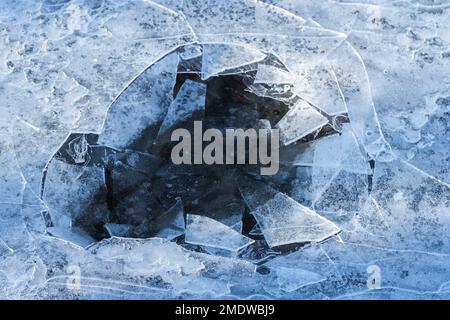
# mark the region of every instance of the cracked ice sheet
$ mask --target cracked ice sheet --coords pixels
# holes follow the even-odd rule
[[[191,0],[176,4],[171,3],[174,9],[183,13],[201,42],[206,43],[230,43],[251,46],[264,52],[272,52],[285,62],[288,69],[300,76],[309,66],[317,64],[329,53],[346,39],[344,34],[316,26],[305,26],[305,21],[300,16],[292,14],[285,10],[257,1],[248,0],[244,1],[236,0],[224,2],[220,0],[206,1],[206,2]],[[208,12],[207,16],[203,12]]]
[[[345,99],[349,118],[354,132],[358,139],[365,148],[370,157],[374,159],[378,157],[385,157],[389,159],[391,150],[382,133],[372,98],[371,89],[365,65],[363,61],[355,49],[349,43],[345,43],[335,50],[329,60],[335,74],[344,99]]]
[[[28,1],[2,2],[0,11],[2,30],[0,55],[5,63],[0,65],[0,77],[6,86],[1,88],[0,101],[12,115],[18,117],[17,121],[10,121],[14,131],[15,146],[21,151],[19,160],[25,177],[31,180],[33,190],[38,193],[37,176],[41,174],[46,162],[66,134],[71,130],[99,131],[108,106],[126,85],[156,59],[184,43],[188,43],[196,39],[184,18],[173,11],[147,1],[135,1],[129,3],[79,1],[61,2],[52,6],[50,2],[37,1],[32,3]],[[40,161],[27,157],[27,153],[35,154]]]
[[[395,3],[383,1],[371,1],[376,5],[360,3],[340,3],[333,1],[273,1],[291,12],[288,20],[278,20],[279,31],[289,22],[299,25],[305,21],[292,13],[307,18],[312,16],[326,28],[352,34],[348,38],[361,55],[369,75],[373,98],[383,131],[388,141],[402,157],[423,171],[417,170],[407,165],[412,171],[403,169],[401,174],[395,174],[395,180],[400,179],[399,186],[413,178],[414,183],[405,187],[408,199],[419,199],[422,193],[419,186],[426,186],[427,191],[419,206],[414,205],[412,200],[404,207],[393,208],[389,200],[388,191],[391,185],[381,191],[377,188],[367,204],[367,212],[373,212],[376,217],[369,217],[367,213],[358,222],[364,227],[358,228],[357,222],[351,241],[370,244],[364,247],[365,252],[377,251],[370,243],[394,248],[403,247],[414,234],[401,231],[402,240],[392,239],[390,234],[392,226],[384,224],[386,215],[394,225],[401,224],[404,214],[421,210],[426,219],[430,204],[434,222],[445,218],[448,209],[445,205],[448,194],[440,189],[442,184],[422,172],[428,172],[448,183],[448,161],[446,152],[448,145],[446,103],[448,80],[448,59],[445,52],[450,52],[448,44],[448,9],[444,6],[433,5],[427,6],[413,2],[413,8],[408,4],[395,8]],[[9,113],[19,113],[22,121],[16,123],[16,149],[21,151],[17,159],[22,168],[30,168],[22,171],[27,180],[37,172],[39,184],[41,171],[49,157],[67,134],[67,130],[74,127],[89,128],[99,127],[107,106],[100,103],[117,94],[108,88],[109,84],[122,90],[123,82],[115,85],[114,81],[131,72],[135,63],[141,65],[136,74],[146,67],[147,58],[153,55],[153,47],[135,60],[138,53],[118,50],[115,61],[123,63],[123,69],[117,68],[117,79],[91,83],[87,76],[92,68],[85,68],[80,77],[82,81],[87,79],[90,86],[87,90],[83,81],[77,83],[69,78],[62,76],[48,85],[56,84],[56,98],[42,88],[42,82],[46,82],[45,77],[35,76],[55,73],[39,61],[37,65],[31,65],[31,55],[35,64],[43,46],[27,47],[21,43],[36,42],[34,36],[24,40],[21,30],[14,26],[14,37],[0,37],[0,41],[10,41],[0,48],[8,48],[9,43],[15,43],[17,50],[0,54],[6,63],[0,64],[0,74],[8,76],[8,80],[14,87],[0,95],[2,101],[14,91],[24,96],[32,89],[34,102],[16,103],[7,107]],[[344,255],[347,266],[362,262],[357,274],[353,274],[350,268],[340,268],[341,275],[362,283],[362,288],[348,286],[349,281],[343,282],[339,294],[328,294],[333,289],[330,285],[318,288],[323,292],[322,296],[349,298],[356,297],[416,297],[442,297],[448,289],[446,270],[449,262],[432,253],[424,252],[407,255],[398,250],[392,252],[395,257],[403,256],[389,267],[383,264],[382,269],[386,268],[387,289],[368,292],[365,287],[367,262],[381,264],[380,260],[369,258],[362,261],[356,257]],[[35,290],[32,286],[37,285],[43,273],[38,259],[18,255],[9,256],[0,269],[8,274],[8,284],[15,283],[11,286],[0,286],[2,294],[32,297]],[[64,13],[77,16],[77,10],[64,4],[55,6],[45,4],[42,8],[45,16],[50,17],[43,27],[51,37],[63,36],[62,40],[47,41],[53,48],[75,46],[71,40],[78,38],[77,32],[72,30],[76,19],[68,18],[66,26]],[[328,248],[314,269],[319,272],[321,264],[329,268],[343,262]],[[236,29],[241,31],[250,30],[253,24],[243,25],[233,21],[218,24],[221,28],[220,32]],[[38,12],[42,9],[38,3],[23,1],[17,12]],[[390,165],[397,171],[397,162],[379,165],[386,173],[377,181],[390,180]],[[0,15],[7,17],[18,15],[7,2],[2,2]],[[67,260],[71,262],[91,261],[89,256],[81,255]],[[60,255],[65,249],[45,251],[46,258]],[[63,62],[68,61],[77,69],[76,56],[72,59],[64,51]],[[272,16],[268,13],[279,13],[284,11],[275,9],[263,15],[262,24]],[[228,36],[235,41],[246,43],[249,37]],[[21,59],[22,54],[30,64],[24,74]],[[82,53],[87,55],[82,67],[90,62],[92,53],[87,50]],[[64,259],[56,260],[49,267],[64,266]],[[212,25],[203,21],[197,24],[206,31]],[[279,42],[279,52],[285,52],[286,42]],[[130,296],[137,290],[136,286],[126,287]],[[430,242],[438,244],[440,235],[439,231]],[[17,282],[20,277],[31,291],[22,290],[23,283]],[[427,237],[423,234],[419,247],[427,243]],[[359,131],[358,138],[364,144],[364,132]],[[86,293],[86,297],[102,297],[101,294]],[[54,59],[50,63],[55,65],[58,71],[61,64]],[[302,296],[309,298],[314,297],[312,290]],[[54,108],[56,102],[62,101],[62,108]],[[31,106],[37,108],[35,112],[21,106]],[[93,265],[86,264],[86,271],[91,272]],[[58,292],[54,291],[47,296],[59,297]],[[63,91],[66,98],[59,99],[59,92]],[[85,100],[71,104],[84,96],[89,96]],[[436,212],[435,207],[441,205],[444,210]],[[92,89],[99,97],[85,92]],[[345,247],[346,252],[353,251],[355,247]],[[48,23],[55,24],[55,28],[49,30]],[[99,61],[100,67],[111,62]],[[24,276],[21,272],[26,270],[33,271]],[[34,158],[41,158],[41,164],[37,164]],[[97,48],[98,52],[104,52],[107,48]],[[275,30],[275,23],[266,29]],[[32,135],[36,136],[32,144],[29,139]],[[404,286],[401,279],[412,284]],[[31,30],[24,30],[23,34],[30,34]],[[414,174],[422,178],[414,181]],[[437,261],[429,269],[430,261]],[[61,270],[60,276],[66,275],[65,270]],[[422,259],[413,258],[422,253]],[[146,291],[150,297],[155,292]],[[40,123],[43,115],[48,118]],[[386,255],[388,260],[396,258]],[[109,282],[98,282],[98,286]],[[398,265],[405,266],[399,271]],[[64,286],[66,277],[59,288]],[[420,221],[417,228],[422,229]],[[86,40],[90,45],[95,42]],[[12,219],[16,219],[16,215],[11,215]]]
[[[347,109],[345,101],[335,75],[331,67],[327,61],[326,61],[306,71],[306,75],[304,77],[297,79],[293,90],[298,95],[329,115],[335,115],[347,113]]]
[[[342,236],[344,240],[354,243],[364,243],[386,248],[423,251],[449,254],[450,202],[450,187],[412,166],[403,160],[397,159],[391,162],[377,163],[375,170],[371,197],[367,201],[366,208],[356,220],[356,228],[361,228],[361,232],[343,233]]]
[[[357,140],[356,139],[349,124],[343,124],[341,133],[337,135],[332,135],[310,143],[307,150],[297,156],[293,164],[300,166],[311,166],[317,168],[329,168],[345,170],[349,172],[365,174],[371,174],[371,169],[366,155],[362,152]]]

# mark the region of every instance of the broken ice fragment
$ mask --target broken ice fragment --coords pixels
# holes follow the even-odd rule
[[[171,240],[185,233],[185,225],[183,208],[183,204],[181,199],[177,199],[175,205],[173,206],[154,221],[152,223],[152,229],[157,231],[155,237],[163,238]]]
[[[371,85],[364,62],[359,54],[350,43],[346,42],[330,56],[329,61],[337,80],[343,96],[345,100],[353,131],[358,139],[364,147],[371,158],[375,158],[380,155],[387,156],[392,152],[389,144],[385,141],[372,98]]]
[[[261,84],[259,83],[268,84],[294,84],[294,76],[287,71],[277,67],[260,63],[258,67],[257,73],[253,84]]]
[[[205,80],[222,72],[258,62],[264,59],[266,55],[259,51],[251,47],[242,45],[235,45],[220,43],[209,43],[203,45],[202,74],[202,80]]]
[[[349,172],[364,174],[371,174],[371,170],[368,159],[365,153],[362,152],[358,142],[352,131],[350,124],[343,124],[341,135],[332,135],[312,142],[307,150],[298,156],[294,162],[294,165],[309,166],[325,168],[343,169]]]
[[[132,225],[126,224],[122,224],[106,223],[104,226],[108,233],[112,238],[113,236],[120,237],[129,237],[131,233],[132,229]]]
[[[270,200],[264,205],[251,212],[259,224],[267,242],[271,247],[294,243],[313,242],[320,242],[338,233],[341,230],[333,223],[319,215],[310,209],[306,208],[284,194],[278,193],[274,198]]]
[[[255,224],[249,232],[249,235],[254,236],[259,236],[263,235],[261,230],[258,224]]]
[[[47,227],[47,232],[51,235],[55,237],[60,238],[80,246],[84,248],[96,242],[96,240],[89,236],[86,232],[79,228],[74,227],[70,228],[62,227]]]
[[[280,130],[280,138],[282,145],[286,146],[299,140],[309,134],[319,129],[329,122],[327,118],[322,115],[310,105],[306,102],[300,99],[274,127]]]
[[[98,216],[107,212],[106,204],[102,205],[102,200],[106,195],[106,187],[104,183],[104,173],[102,169],[97,167],[86,167],[73,165],[54,159],[48,165],[45,177],[45,184],[42,193],[43,199],[50,210],[51,222],[52,226],[71,227],[73,221],[83,215],[85,215],[92,210],[98,210]],[[100,204],[92,208],[91,204],[97,202]]]
[[[284,194],[275,190],[261,182],[254,182],[252,187],[252,183],[247,179],[240,183],[240,190],[253,215],[258,223],[268,245],[272,247],[295,243],[318,242],[322,241],[340,232],[340,228],[330,221],[319,215],[310,209],[301,205],[291,198]]]
[[[330,115],[335,115],[345,113],[347,112],[347,108],[334,72],[328,62],[324,62],[324,63],[317,65],[306,71],[307,74],[296,82],[293,90],[297,95],[313,104],[323,111]]]
[[[107,117],[105,121],[103,131],[99,138],[99,144],[121,149],[127,148],[134,142],[144,133],[148,135],[144,144],[141,148],[133,148],[134,150],[145,151],[147,147],[151,144],[158,130],[157,126],[161,123],[167,111],[172,100],[172,92],[175,84],[178,64],[179,61],[178,54],[175,52],[170,54],[144,71],[136,80],[131,83],[112,104],[109,109]]]
[[[292,292],[308,285],[314,284],[323,281],[327,278],[323,276],[314,272],[297,268],[289,268],[280,266],[274,269],[276,276],[276,280],[280,289],[286,292]]]
[[[194,215],[187,215],[186,232],[185,241],[188,243],[235,252],[236,252],[246,247],[255,241],[242,235],[238,232],[227,226],[213,219],[204,216]]]
[[[189,119],[195,119],[196,115],[202,118],[204,112],[206,91],[206,85],[201,83],[195,82],[190,80],[186,80],[178,93],[176,98],[169,107],[168,111],[158,133],[158,139],[160,139],[166,135],[171,129]]]

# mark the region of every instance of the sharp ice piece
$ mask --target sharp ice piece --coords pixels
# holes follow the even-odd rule
[[[263,235],[263,234],[258,224],[255,224],[249,232],[249,235],[256,236],[258,236]]]
[[[259,51],[251,47],[242,45],[216,44],[209,43],[203,46],[202,73],[202,80],[205,80],[222,72],[258,62],[264,59],[266,55]]]
[[[255,79],[253,83],[258,84],[262,83],[265,84],[294,84],[294,76],[287,71],[277,67],[270,65],[259,63],[258,66],[257,73]]]
[[[88,214],[91,209],[90,205],[97,200],[97,197],[106,197],[106,188],[104,182],[104,174],[102,169],[97,167],[88,167],[71,165],[61,161],[53,159],[48,166],[45,178],[45,184],[42,193],[43,199],[50,211],[51,223],[56,227],[64,227],[68,228],[72,226],[73,221],[80,217],[81,215]],[[100,205],[95,206],[98,211],[98,216],[107,214],[106,203],[104,206]],[[97,202],[102,204],[102,201]]]
[[[280,254],[280,253],[273,250],[267,245],[266,241],[262,240],[256,240],[253,244],[247,247],[239,253],[239,258],[245,260],[250,261],[256,264],[260,264]]]
[[[348,111],[338,83],[331,67],[326,61],[324,63],[317,65],[306,71],[306,75],[298,80],[293,88],[293,91],[302,98],[308,101],[321,110],[330,115],[335,115],[345,113]]]
[[[128,147],[144,134],[144,129],[147,135],[145,144],[141,151],[145,151],[145,147],[151,144],[156,135],[159,125],[164,118],[172,101],[172,92],[175,84],[178,64],[179,61],[178,54],[174,52],[164,58],[162,62],[158,62],[147,69],[128,87],[127,87],[109,108],[107,117],[104,124],[103,131],[99,138],[99,144],[115,148],[124,149]]]
[[[275,197],[262,206],[251,212],[259,224],[267,242],[272,247],[293,243],[312,242],[320,242],[338,233],[340,230],[337,226],[328,220],[322,217],[310,209],[299,204],[294,200],[279,192]]]
[[[338,136],[331,136],[317,141],[315,145],[314,160],[314,166],[334,168],[340,168],[349,172],[364,174],[371,174],[371,170],[368,159],[361,151],[361,149],[349,125],[344,124],[342,133]]]
[[[113,236],[120,237],[129,237],[132,231],[133,226],[128,224],[120,224],[110,223],[106,223],[104,226],[108,233],[112,238]]]
[[[85,248],[97,241],[94,239],[81,229],[74,227],[70,228],[62,227],[47,227],[47,232],[51,235],[55,237],[60,238],[80,246]]]
[[[320,282],[326,280],[326,277],[316,273],[307,270],[296,268],[289,268],[280,266],[274,269],[276,276],[276,280],[280,289],[286,292],[292,292],[302,288],[303,287]]]
[[[363,174],[371,174],[371,170],[368,159],[365,153],[362,152],[359,144],[349,124],[343,124],[341,135],[334,135],[322,138],[310,144],[310,147],[304,153],[300,154],[294,162],[294,165],[309,166],[324,168],[332,168],[345,170],[349,172]]]
[[[255,217],[266,240],[270,247],[274,247],[293,243],[320,242],[340,232],[340,228],[330,221],[319,215],[311,209],[303,206],[288,196],[269,187],[262,183],[250,183],[245,186],[245,182],[240,185],[241,192],[247,204],[251,210],[251,214]]]
[[[179,236],[184,234],[185,230],[185,226],[183,206],[181,199],[177,199],[177,203],[168,210],[156,219],[153,223],[153,230],[157,230],[155,237],[170,239],[171,240]]]
[[[280,130],[280,137],[281,143],[285,146],[297,141],[309,134],[319,129],[329,122],[327,118],[322,115],[310,105],[306,102],[300,99],[274,127]]]
[[[229,227],[213,219],[204,216],[194,215],[187,215],[187,220],[185,241],[188,243],[235,252],[240,250],[253,243],[255,241],[246,237]]]
[[[177,96],[170,106],[163,122],[159,130],[158,138],[165,136],[169,131],[178,125],[189,119],[195,120],[198,115],[200,119],[203,117],[205,105],[206,85],[201,83],[195,82],[187,79],[182,86]]]

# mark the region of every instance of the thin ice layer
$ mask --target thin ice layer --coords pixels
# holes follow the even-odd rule
[[[215,220],[205,216],[193,215],[187,215],[187,220],[185,241],[188,243],[193,244],[236,252],[253,243],[253,240],[240,234],[240,233],[225,225]]]
[[[113,238],[105,239],[89,248],[90,252],[100,259],[116,263],[120,263],[128,276],[136,277],[157,278],[160,287],[162,283],[167,291],[167,284],[170,285],[170,290],[175,294],[180,294],[188,292],[207,297],[221,296],[230,293],[230,287],[235,286],[242,282],[242,276],[246,279],[245,284],[249,285],[254,282],[255,266],[248,262],[240,260],[214,256],[187,250],[173,242],[158,238],[137,239]]]
[[[299,140],[309,134],[319,129],[329,122],[327,118],[322,115],[310,105],[306,102],[300,99],[274,127],[280,130],[280,139],[282,144],[286,146]]]

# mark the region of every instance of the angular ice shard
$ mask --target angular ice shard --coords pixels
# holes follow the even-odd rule
[[[274,269],[276,276],[276,280],[280,289],[286,292],[292,292],[302,288],[303,287],[317,283],[326,280],[326,277],[314,272],[298,268],[289,268],[280,266]]]
[[[108,233],[111,237],[115,236],[118,237],[129,237],[131,233],[132,229],[132,225],[126,224],[125,224],[106,223],[104,226]]]
[[[280,130],[280,137],[281,143],[285,146],[297,141],[309,134],[319,129],[328,123],[328,119],[321,114],[309,104],[305,101],[299,100],[288,112],[274,127]]]
[[[370,174],[372,173],[367,156],[363,153],[349,125],[347,124],[343,124],[342,133],[338,136],[331,136],[318,140],[315,144],[314,149],[314,161],[313,165],[326,168],[339,168],[350,172],[364,174]]]
[[[273,189],[265,184],[256,181],[252,183],[241,182],[240,189],[242,194],[251,211],[250,213],[254,216],[269,246],[272,247],[295,243],[320,242],[340,232],[340,228],[330,221],[324,218],[308,208],[301,205],[291,198],[284,194]]]
[[[172,129],[181,124],[188,119],[197,120],[202,118],[204,113],[206,90],[206,84],[195,82],[187,79],[182,86],[175,99],[169,107],[165,118],[159,130],[157,139],[160,139],[166,135]]]
[[[47,232],[51,235],[55,237],[60,238],[80,246],[83,247],[87,247],[97,241],[94,239],[81,229],[76,227],[67,228],[63,227],[47,227]]]
[[[259,51],[249,46],[233,45],[221,43],[209,43],[203,45],[202,72],[202,80],[205,80],[222,72],[258,62],[264,59],[266,55]]]
[[[95,211],[98,217],[107,215],[107,210],[106,203],[102,206],[103,201],[98,200],[106,196],[106,187],[104,183],[104,174],[102,169],[97,167],[88,167],[71,165],[61,161],[54,159],[49,164],[46,173],[44,187],[42,191],[42,197],[50,211],[51,224],[56,227],[64,227],[68,228],[72,226],[73,221],[86,214],[91,210]],[[97,201],[99,205],[92,208],[90,204]]]
[[[178,64],[179,60],[177,52],[173,52],[160,61],[156,63],[143,72],[136,80],[131,83],[112,104],[109,109],[107,117],[104,124],[103,131],[99,138],[99,144],[115,148],[124,149],[131,146],[131,144],[141,137],[144,132],[146,134],[144,146],[138,151],[144,151],[152,142],[156,135],[159,125],[164,118],[172,101],[173,89],[175,84]]]
[[[262,83],[267,84],[293,84],[295,80],[294,79],[294,75],[290,73],[290,72],[274,66],[261,63],[258,66],[257,73],[255,77],[254,84],[258,84]]]
[[[272,247],[291,243],[320,242],[338,233],[340,230],[335,224],[322,217],[310,209],[301,205],[294,200],[279,192],[275,197],[251,212],[259,224],[267,242]]]
[[[333,70],[332,69],[328,62],[324,62],[306,71],[306,75],[297,80],[293,89],[293,90],[297,95],[315,105],[316,107],[330,115],[335,115],[345,113],[347,112],[345,101]]]
[[[171,240],[185,233],[185,226],[183,206],[181,199],[177,199],[177,201],[173,207],[172,207],[152,222],[152,229],[157,232],[155,235],[155,237],[163,238]]]
[[[372,172],[369,164],[369,160],[366,155],[365,150],[363,152],[349,124],[344,123],[342,126],[342,132],[338,135],[333,135],[325,137],[310,143],[307,150],[297,156],[294,161],[294,165],[305,166],[310,166],[324,168],[340,169],[355,173],[366,174],[371,174]]]
[[[390,156],[391,150],[389,145],[385,140],[381,130],[377,115],[372,98],[371,86],[364,62],[356,50],[348,43],[343,43],[330,57],[329,61],[337,80],[343,96],[346,102],[349,117],[353,131],[360,142],[364,147],[371,158],[375,158],[380,155]]]
[[[236,252],[246,247],[254,242],[254,240],[244,236],[231,228],[213,219],[204,216],[192,215],[187,215],[185,242],[186,240],[187,243],[225,250],[233,252]]]

